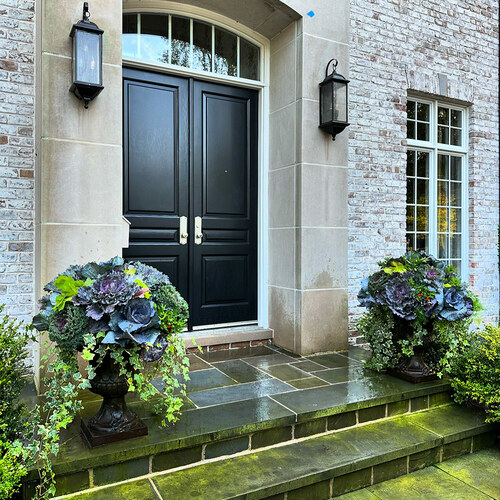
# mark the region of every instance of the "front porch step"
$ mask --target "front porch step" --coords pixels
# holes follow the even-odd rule
[[[92,486],[98,486],[186,465],[202,463],[208,459],[236,454],[335,430],[352,427],[368,422],[450,403],[449,384],[443,380],[416,385],[387,376],[378,376],[367,379],[249,399],[206,407],[187,409],[176,425],[167,429],[158,428],[159,420],[151,415],[149,408],[138,402],[129,404],[147,424],[150,435],[89,450],[79,435],[80,423],[78,419],[70,428],[54,465],[58,494],[72,493]],[[84,416],[95,414],[100,403],[91,401],[85,405]],[[30,498],[31,485],[27,482],[25,498]],[[251,386],[255,382],[234,387],[242,392],[244,385]],[[31,480],[38,476],[34,470]],[[256,389],[264,391],[263,385]]]
[[[492,446],[497,436],[497,427],[485,424],[483,413],[453,405],[449,405],[428,410],[396,417],[275,446],[237,456],[174,471],[146,475],[142,478],[115,485],[84,491],[66,498],[85,500],[127,498],[183,500],[187,498],[196,498],[213,500],[278,498],[297,499],[327,499],[412,472],[454,457]]]

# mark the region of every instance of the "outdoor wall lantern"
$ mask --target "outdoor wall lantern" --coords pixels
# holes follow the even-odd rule
[[[325,72],[325,79],[319,84],[320,88],[320,122],[319,127],[328,133],[332,135],[332,140],[335,140],[336,135],[341,132],[349,125],[348,120],[348,85],[349,81],[335,71],[339,62],[334,58],[328,62]],[[329,65],[332,64],[332,72],[328,74]]]
[[[73,81],[70,91],[74,93],[76,97],[84,101],[84,106],[87,110],[89,102],[95,98],[103,89],[102,80],[102,38],[103,30],[89,20],[90,16],[88,6],[88,2],[84,2],[83,7],[83,16],[82,20],[73,25],[70,35],[72,42],[73,49],[72,53]]]

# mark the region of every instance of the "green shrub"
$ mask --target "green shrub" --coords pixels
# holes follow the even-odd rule
[[[5,500],[10,499],[19,489],[22,478],[27,474],[27,468],[25,464],[21,462],[12,442],[0,442],[0,499]]]
[[[10,319],[8,315],[4,315],[0,320],[0,500],[8,499],[18,490],[21,478],[26,474],[26,466],[20,456],[14,452],[16,440],[23,439],[30,434],[26,407],[18,400],[26,382],[26,378],[29,373],[26,362],[28,355],[26,347],[29,341],[33,339],[30,327],[24,326],[18,321]],[[0,305],[0,315],[5,307]]]
[[[455,400],[460,403],[478,405],[486,409],[488,422],[500,422],[500,328],[489,325],[484,330],[477,333],[468,346],[456,355],[450,362],[449,372]]]

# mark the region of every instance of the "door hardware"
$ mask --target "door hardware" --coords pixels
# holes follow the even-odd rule
[[[195,217],[195,244],[200,245],[202,242],[203,237],[202,226],[202,218],[198,216],[199,217]]]
[[[187,244],[188,237],[189,235],[187,231],[187,217],[182,215],[179,219],[180,226],[179,227],[179,244],[183,245]]]

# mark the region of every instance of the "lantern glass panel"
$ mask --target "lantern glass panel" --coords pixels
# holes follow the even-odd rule
[[[334,101],[335,105],[334,118],[335,121],[347,122],[347,87],[346,83],[334,81]]]
[[[321,101],[322,105],[321,110],[321,123],[323,124],[332,121],[333,117],[333,86],[331,81],[321,86]]]
[[[100,46],[101,38],[99,34],[83,30],[76,30],[74,45],[74,50],[75,72],[75,81],[91,84],[100,85],[102,81],[101,76],[101,48]]]

